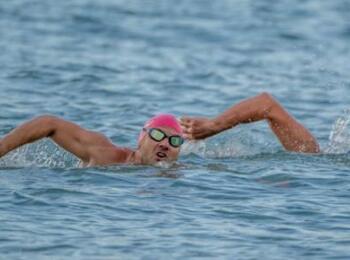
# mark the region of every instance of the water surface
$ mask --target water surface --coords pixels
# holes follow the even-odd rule
[[[145,120],[159,112],[173,113],[177,116],[188,115],[214,116],[240,100],[264,91],[271,93],[302,123],[310,129],[321,143],[322,155],[303,155],[285,152],[264,122],[240,126],[205,141],[185,144],[178,164],[168,167],[117,166],[78,169],[77,159],[46,140],[18,149],[0,160],[0,256],[5,259],[182,259],[186,258],[235,259],[350,259],[349,193],[350,141],[349,123],[350,79],[350,32],[349,19],[350,5],[347,0],[327,1],[251,1],[230,0],[210,1],[91,1],[87,0],[57,1],[14,0],[0,3],[0,107],[0,136],[24,121],[41,114],[53,114],[75,122],[86,128],[102,132],[119,145],[135,147],[138,134]]]

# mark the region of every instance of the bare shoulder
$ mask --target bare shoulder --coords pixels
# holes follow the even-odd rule
[[[117,146],[111,143],[109,144],[111,145],[101,145],[91,146],[89,149],[90,158],[89,165],[108,165],[122,163],[126,163],[134,151],[130,149],[122,147]]]
[[[76,136],[77,141],[84,143],[88,145],[95,146],[104,146],[112,148],[116,147],[108,137],[101,133],[89,130],[83,129],[82,128],[79,130],[79,134],[77,135]]]

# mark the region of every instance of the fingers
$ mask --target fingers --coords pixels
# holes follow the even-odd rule
[[[191,140],[195,140],[201,137],[201,132],[191,127],[187,128],[183,128],[183,137],[186,139]]]
[[[185,116],[184,116],[180,118],[181,123],[182,122],[186,122],[191,120],[191,117]]]
[[[194,139],[193,135],[189,134],[185,134],[183,135],[184,139],[189,140],[194,140],[195,138]]]
[[[188,140],[194,139],[193,135],[190,130],[189,130],[185,128],[183,128],[183,137]]]
[[[204,130],[202,124],[204,119],[197,118],[183,117],[180,120],[180,125],[182,126],[184,137],[185,139],[194,140],[204,138],[205,136]]]
[[[183,134],[186,135],[193,135],[193,129],[191,128],[183,128]]]
[[[180,125],[182,126],[183,130],[184,133],[186,134],[190,134],[193,130],[193,123],[191,119],[187,117],[184,117],[180,119]]]
[[[187,128],[191,126],[192,124],[192,119],[188,117],[182,117],[180,120],[180,125]]]
[[[193,130],[193,126],[192,128],[193,123],[191,118],[187,117],[183,117],[181,118],[180,119],[180,124],[182,127],[183,133],[183,137],[188,140],[193,140],[194,138],[193,133],[192,135]]]

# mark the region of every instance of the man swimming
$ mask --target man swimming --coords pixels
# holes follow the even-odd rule
[[[319,153],[319,146],[316,140],[308,130],[299,123],[269,94],[265,93],[243,101],[235,105],[213,119],[183,117],[179,123],[173,115],[163,114],[156,116],[147,121],[140,133],[136,150],[120,147],[114,144],[104,135],[96,132],[84,129],[73,123],[51,115],[40,116],[20,125],[0,140],[0,157],[21,146],[46,137],[50,138],[57,144],[80,159],[83,166],[108,165],[122,163],[151,165],[161,161],[171,162],[177,160],[184,139],[201,139],[209,137],[242,123],[248,123],[263,120],[267,120],[271,128],[287,151],[310,153]]]

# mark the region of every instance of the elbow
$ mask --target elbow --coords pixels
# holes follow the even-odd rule
[[[260,99],[262,104],[262,110],[264,114],[263,117],[269,119],[270,119],[275,115],[273,114],[279,113],[280,109],[281,111],[281,106],[279,103],[270,93],[266,92],[262,92],[259,96]]]
[[[270,93],[266,92],[262,92],[260,95],[262,99],[263,99],[269,102],[270,103],[277,103],[277,101],[275,99]]]
[[[278,104],[277,100],[269,93],[267,92],[263,92],[259,95],[260,97],[263,101],[264,103],[268,105],[268,107],[273,107],[277,105]]]
[[[57,123],[59,119],[58,117],[51,115],[42,115],[38,117],[33,120],[36,120],[42,129],[45,129],[45,136],[48,137],[52,136],[55,132],[57,127]]]

